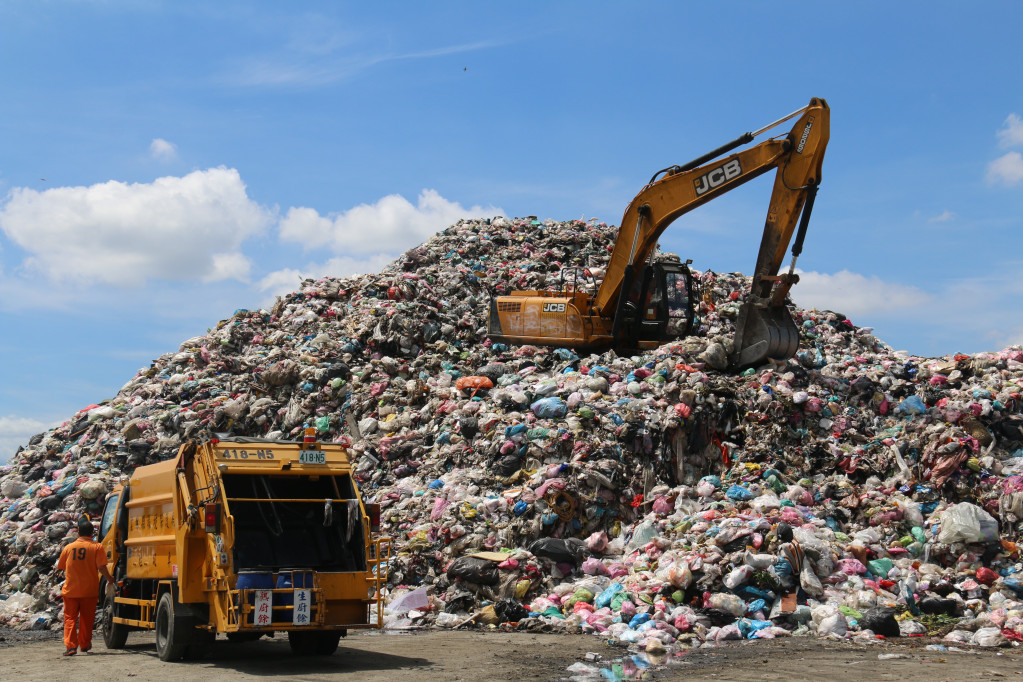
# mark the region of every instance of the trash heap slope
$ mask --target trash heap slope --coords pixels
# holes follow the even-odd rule
[[[700,273],[699,336],[633,357],[491,343],[485,338],[489,291],[597,286],[617,229],[602,224],[500,219],[460,221],[374,275],[309,281],[267,310],[242,310],[137,373],[112,399],[84,408],[55,430],[36,436],[2,469],[0,512],[0,623],[44,627],[58,612],[59,581],[51,569],[80,512],[98,513],[112,482],[141,465],[171,457],[183,441],[219,433],[287,439],[314,425],[320,439],[350,444],[364,496],[380,501],[396,553],[389,569],[392,625],[518,622],[520,626],[600,633],[653,651],[710,640],[810,632],[825,635],[915,634],[936,613],[956,620],[955,641],[998,644],[1023,635],[1015,543],[1023,513],[1023,419],[1019,416],[1023,349],[926,359],[896,351],[837,312],[793,309],[802,340],[795,359],[734,375],[724,371],[732,325],[750,281],[739,274]]]

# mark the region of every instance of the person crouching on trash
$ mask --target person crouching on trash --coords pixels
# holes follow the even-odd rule
[[[93,540],[94,526],[84,515],[77,524],[78,538],[63,548],[56,569],[65,571],[66,577],[61,592],[64,604],[64,630],[65,656],[75,656],[80,645],[83,653],[90,651],[92,644],[92,634],[99,595],[99,583],[97,571],[111,584],[114,580],[106,565],[106,556],[101,544]]]

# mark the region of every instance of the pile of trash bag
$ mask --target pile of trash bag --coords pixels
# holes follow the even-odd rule
[[[142,369],[112,398],[84,407],[56,429],[34,436],[0,471],[0,625],[41,628],[58,621],[60,577],[52,569],[79,513],[99,514],[108,489],[137,466],[172,457],[182,442],[220,434],[292,439],[314,426],[319,440],[349,446],[363,497],[380,503],[394,552],[388,567],[388,628],[495,626],[591,633],[651,652],[724,640],[803,635],[865,639],[928,634],[941,622],[947,641],[992,646],[1023,640],[1023,566],[1017,544],[1023,524],[1023,348],[928,359],[897,351],[838,312],[792,308],[801,343],[795,358],[732,374],[725,367],[736,317],[751,281],[740,273],[697,272],[699,295],[695,335],[634,356],[494,343],[486,337],[489,298],[514,289],[598,288],[618,230],[604,223],[500,218],[460,221],[373,275],[309,280],[266,310],[241,310]]]

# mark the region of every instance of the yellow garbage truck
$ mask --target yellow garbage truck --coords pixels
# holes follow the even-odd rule
[[[317,443],[308,430],[303,442],[238,437],[184,443],[175,458],[136,469],[128,481],[115,487],[107,499],[99,531],[116,587],[107,591],[103,607],[103,635],[107,648],[122,648],[132,630],[155,630],[157,654],[165,661],[204,657],[221,632],[231,641],[246,641],[285,631],[294,653],[330,655],[350,628],[380,628],[383,623],[382,589],[391,547],[379,531],[379,506],[362,502],[347,449],[340,445]]]

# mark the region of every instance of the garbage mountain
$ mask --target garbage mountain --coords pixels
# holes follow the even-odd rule
[[[840,637],[925,633],[940,620],[952,641],[992,645],[1023,639],[1023,581],[1016,543],[1023,518],[1023,349],[925,359],[895,350],[838,312],[792,309],[801,342],[795,358],[734,374],[725,372],[735,318],[751,282],[740,274],[698,273],[697,335],[632,357],[493,343],[486,338],[489,297],[512,289],[597,288],[617,229],[592,222],[497,218],[459,221],[375,275],[308,280],[268,310],[242,310],[141,370],[111,399],[85,407],[53,431],[37,435],[0,470],[0,622],[17,627],[48,627],[59,613],[59,581],[52,568],[80,513],[97,514],[111,485],[138,466],[171,457],[182,441],[218,434],[292,439],[312,425],[321,439],[349,445],[364,498],[379,502],[396,551],[389,567],[390,626],[518,623],[517,627],[594,632],[653,652],[728,638],[760,638],[809,633]]]

